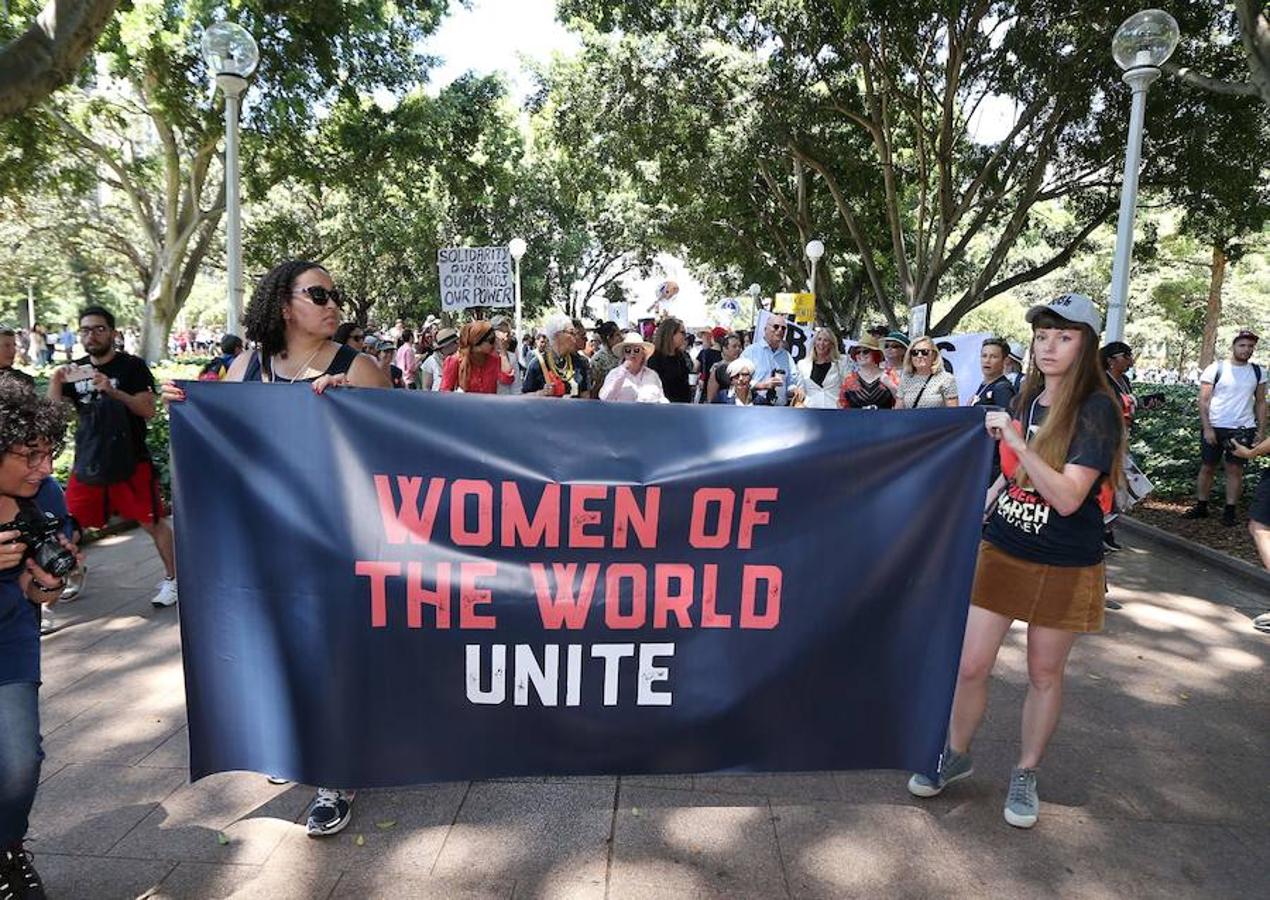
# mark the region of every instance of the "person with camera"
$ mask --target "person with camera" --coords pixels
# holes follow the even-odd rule
[[[1224,526],[1233,526],[1237,523],[1236,506],[1242,493],[1242,476],[1246,461],[1234,453],[1235,442],[1247,445],[1257,444],[1266,436],[1266,372],[1251,359],[1259,338],[1252,331],[1242,330],[1233,339],[1229,358],[1212,363],[1201,373],[1199,404],[1202,436],[1201,447],[1201,466],[1197,481],[1195,506],[1182,515],[1185,520],[1207,518],[1209,500],[1218,462],[1225,459],[1225,505],[1221,521]]]
[[[30,813],[36,794],[43,756],[39,723],[40,648],[39,607],[56,602],[64,587],[64,575],[79,563],[78,551],[65,535],[66,506],[60,487],[50,475],[66,431],[66,410],[62,403],[40,395],[32,387],[11,379],[0,378],[0,524],[0,551],[0,897],[41,898],[45,896],[30,853],[23,848]]]
[[[788,328],[786,317],[781,314],[773,314],[768,317],[763,329],[763,340],[753,343],[743,351],[742,358],[749,359],[754,365],[752,390],[763,395],[767,405],[786,406],[803,400],[805,396],[802,377],[784,343]]]
[[[172,531],[164,519],[159,481],[146,444],[147,421],[156,415],[155,380],[144,360],[116,349],[116,323],[114,315],[102,306],[90,306],[81,311],[79,338],[88,355],[53,371],[47,391],[51,399],[61,399],[75,407],[78,417],[73,468],[66,490],[66,501],[71,513],[83,528],[102,528],[114,514],[137,522],[153,541],[166,573],[150,603],[157,607],[171,607],[178,599]]]

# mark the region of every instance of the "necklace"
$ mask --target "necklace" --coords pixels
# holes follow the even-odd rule
[[[299,377],[306,371],[309,365],[322,349],[324,348],[325,344],[319,344],[314,351],[297,369],[295,375],[288,379],[288,383],[294,384]],[[276,362],[278,358],[276,354],[273,358],[273,372],[277,374]],[[283,376],[279,376],[277,380],[281,380]]]

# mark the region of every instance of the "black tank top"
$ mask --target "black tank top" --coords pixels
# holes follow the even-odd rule
[[[329,375],[344,374],[348,372],[358,355],[357,351],[346,345],[341,344],[330,363],[322,374]],[[242,380],[246,382],[255,381],[263,381],[261,359],[259,351],[253,351]],[[314,381],[319,375],[312,378],[296,379],[295,383],[308,383]],[[281,379],[280,383],[292,383],[288,380]],[[270,381],[279,381],[271,375]]]

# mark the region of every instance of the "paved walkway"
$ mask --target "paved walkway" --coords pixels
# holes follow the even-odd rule
[[[83,600],[59,608],[64,628],[45,639],[43,710],[47,757],[29,841],[52,898],[384,897],[984,897],[1266,897],[1265,852],[1270,846],[1270,637],[1253,631],[1249,619],[1270,606],[1255,588],[1147,544],[1131,545],[1112,562],[1113,596],[1124,608],[1110,614],[1106,633],[1078,643],[1070,668],[1067,713],[1042,773],[1043,820],[1031,833],[1013,830],[1000,819],[1005,779],[1013,758],[1025,672],[1019,630],[1011,635],[977,751],[977,776],[933,801],[912,800],[900,772],[818,773],[793,775],[530,779],[461,783],[361,794],[350,829],[321,843],[307,838],[301,824],[310,789],[270,786],[260,774],[229,774],[189,784],[176,610],[152,611],[147,602],[161,573],[147,537],[135,531],[90,547],[90,587]]]

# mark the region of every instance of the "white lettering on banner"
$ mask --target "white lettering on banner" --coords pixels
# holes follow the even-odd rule
[[[654,686],[669,680],[669,668],[655,664],[660,660],[675,656],[675,643],[661,642],[644,644],[624,643],[603,643],[590,646],[590,658],[603,661],[603,706],[617,706],[623,694],[629,696],[630,690],[623,690],[623,659],[635,658],[634,679],[635,705],[640,706],[672,706],[673,694],[666,690],[656,690]],[[512,647],[513,706],[529,706],[531,692],[543,707],[559,706],[561,674],[559,645],[543,645],[541,661],[531,645],[517,644]],[[506,701],[508,644],[493,644],[488,647],[489,688],[482,688],[484,647],[475,643],[465,646],[467,698],[472,704],[499,705]],[[564,683],[565,706],[581,705],[584,646],[570,643],[566,648]]]
[[[472,307],[511,307],[515,303],[513,269],[508,247],[440,248],[437,253],[439,283],[443,309],[449,311]]]

